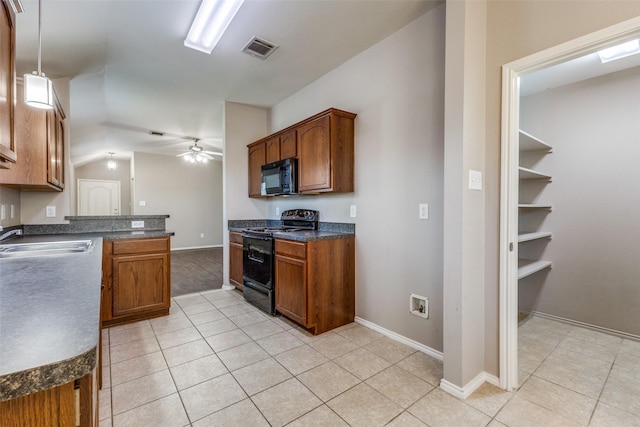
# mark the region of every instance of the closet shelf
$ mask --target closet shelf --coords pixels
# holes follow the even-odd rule
[[[521,243],[535,240],[547,238],[551,238],[553,233],[549,232],[533,232],[531,233],[525,233],[518,235],[518,242]]]
[[[524,152],[530,152],[534,151],[547,152],[549,153],[553,151],[552,147],[526,132],[519,130],[519,151]]]
[[[528,276],[545,269],[552,267],[552,262],[545,260],[540,260],[518,259],[518,280],[522,279]]]
[[[520,204],[519,203],[518,208],[523,209],[546,209],[550,210],[552,209],[552,205],[548,204]]]
[[[530,169],[522,167],[519,167],[519,178],[522,180],[531,180],[542,179],[551,180],[552,176]]]

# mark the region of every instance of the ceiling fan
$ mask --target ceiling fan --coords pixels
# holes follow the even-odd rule
[[[206,163],[210,160],[214,160],[217,158],[213,156],[218,156],[222,157],[222,153],[204,150],[204,148],[198,145],[199,139],[197,138],[192,138],[194,145],[189,146],[189,150],[185,152],[178,155],[178,157],[184,157],[185,160],[191,163]]]

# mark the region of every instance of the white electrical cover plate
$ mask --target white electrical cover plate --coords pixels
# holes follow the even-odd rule
[[[429,217],[429,211],[428,204],[419,204],[419,219],[428,219]]]
[[[469,189],[474,190],[482,190],[482,172],[480,171],[473,170],[469,170]]]
[[[131,223],[131,227],[134,228],[144,228],[144,221],[132,221]]]

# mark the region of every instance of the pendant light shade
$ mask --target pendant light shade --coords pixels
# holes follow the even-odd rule
[[[53,109],[53,85],[51,81],[41,70],[42,31],[41,30],[41,0],[38,1],[38,36],[39,40],[38,49],[38,69],[32,73],[24,75],[24,99],[26,104],[33,107],[43,109]]]
[[[43,74],[39,75],[34,72],[33,74],[24,74],[24,100],[27,105],[37,108],[44,109],[53,109],[53,88],[52,81]]]

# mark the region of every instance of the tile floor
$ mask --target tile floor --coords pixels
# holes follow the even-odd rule
[[[514,394],[486,384],[463,402],[438,389],[443,367],[440,362],[361,325],[352,324],[316,337],[306,334],[285,319],[269,317],[244,302],[240,294],[232,291],[215,290],[173,298],[171,316],[111,328],[104,331],[104,353],[103,388],[100,392],[100,426],[177,426],[424,426],[640,426],[640,343],[622,339],[536,317],[520,322],[521,387]]]

